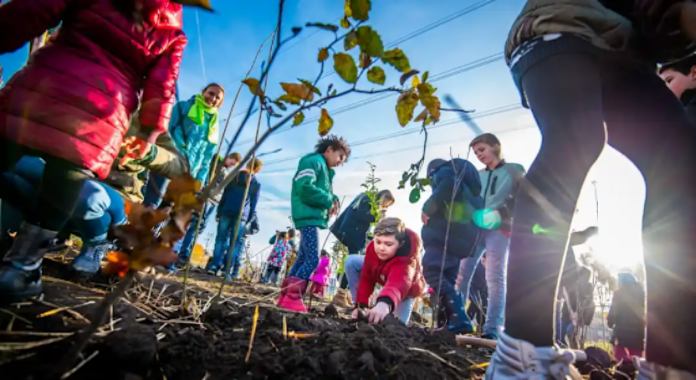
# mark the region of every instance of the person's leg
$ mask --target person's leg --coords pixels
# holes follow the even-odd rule
[[[300,246],[296,261],[290,271],[289,275],[282,284],[282,289],[285,289],[285,293],[281,292],[281,296],[278,302],[278,306],[294,311],[304,312],[308,311],[303,301],[302,297],[306,290],[310,276],[317,266],[319,261],[318,227],[312,226],[307,226],[300,229],[301,239]]]
[[[127,217],[125,213],[125,203],[121,195],[109,186],[93,180],[85,181],[72,219],[78,227],[83,244],[80,253],[73,262],[73,267],[76,271],[88,274],[94,274],[99,270],[101,261],[112,245],[107,239],[108,231],[111,225],[121,225],[127,223]]]
[[[158,208],[159,207],[166,192],[170,180],[162,176],[155,173],[150,173],[149,179],[146,186],[145,194],[143,204],[146,206],[150,206],[154,208]]]
[[[512,239],[510,248],[506,313],[506,333],[515,338],[524,340],[538,346],[552,346],[554,342],[554,318],[557,282],[565,255],[569,232],[579,194],[589,170],[605,146],[605,133],[601,99],[601,79],[598,66],[590,56],[582,54],[558,54],[545,59],[529,69],[522,79],[522,84],[543,138],[541,148],[518,193],[515,207]]]
[[[340,289],[347,290],[349,286],[348,279],[344,271],[344,274],[341,275],[340,288]]]
[[[647,291],[647,328],[646,359],[651,363],[688,371],[696,376],[696,326],[693,322],[693,312],[696,308],[696,292],[693,281],[696,268],[693,251],[696,244],[696,200],[694,194],[696,175],[693,165],[696,160],[696,130],[689,122],[679,102],[653,72],[654,67],[641,69],[623,68],[613,71],[606,83],[604,100],[609,143],[634,163],[646,180],[646,198],[643,222],[643,238]]]
[[[359,255],[349,255],[344,262],[344,276],[347,280],[348,285],[353,301],[353,302],[357,302],[357,293],[359,285],[361,271],[364,264],[365,256]]]
[[[400,320],[405,324],[409,322],[416,299],[411,297],[406,299],[402,300],[398,307],[393,311],[394,316]]]
[[[188,228],[185,236],[182,241],[178,254],[179,258],[179,261],[188,262],[192,249],[194,242],[194,238],[197,222],[198,216],[194,216]],[[203,232],[203,222],[201,222],[199,232]]]
[[[221,269],[224,264],[224,260],[226,256],[225,251],[225,247],[230,238],[230,232],[232,220],[230,217],[222,216],[218,222],[214,251],[211,265],[208,271],[214,273]]]
[[[231,267],[231,271],[227,269],[227,271],[233,280],[239,276],[239,270],[241,266],[242,255],[244,251],[246,240],[245,234],[246,230],[246,224],[242,221],[239,226],[234,244],[230,249],[232,253]]]
[[[459,292],[465,305],[466,304],[470,294],[471,282],[485,250],[479,248],[473,257],[471,257],[462,259],[459,265],[459,269],[457,279],[459,283]]]
[[[486,279],[488,294],[488,305],[486,318],[486,322],[483,327],[483,334],[490,337],[497,337],[499,329],[504,327],[505,308],[506,298],[506,291],[507,267],[509,239],[499,231],[490,231],[486,237]]]

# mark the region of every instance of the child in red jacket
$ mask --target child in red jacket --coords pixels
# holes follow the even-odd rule
[[[411,314],[415,299],[423,295],[426,289],[425,279],[422,274],[420,252],[420,240],[417,234],[411,230],[407,229],[401,220],[397,218],[385,218],[378,223],[374,231],[374,240],[368,244],[365,256],[351,255],[346,259],[345,268],[351,290],[357,285],[356,308],[353,312],[353,319],[358,317],[358,308],[366,308],[374,290],[376,284],[382,285],[382,289],[378,296],[376,305],[366,313],[369,323],[380,323],[388,314],[393,312],[402,322],[407,323]],[[360,272],[359,284],[356,284],[357,272]]]

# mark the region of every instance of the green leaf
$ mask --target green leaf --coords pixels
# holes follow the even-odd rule
[[[335,25],[331,24],[321,23],[308,23],[304,26],[309,27],[316,27],[325,30],[336,32],[339,30],[339,27]]]
[[[356,31],[352,31],[348,33],[344,39],[344,47],[345,51],[348,51],[358,45],[358,37]]]
[[[370,0],[350,0],[350,6],[352,17],[356,20],[362,21],[366,21],[369,17],[369,12],[371,8],[371,4]]]
[[[340,22],[340,26],[346,29],[347,29],[351,27],[351,23],[349,21],[347,17],[343,17]]]
[[[410,193],[409,196],[409,200],[412,204],[416,203],[420,200],[421,194],[420,189],[416,188],[413,188]]]
[[[327,110],[323,108],[322,108],[321,112],[321,116],[320,116],[318,129],[320,136],[324,136],[329,133],[333,125],[333,121],[331,117],[329,115]]]
[[[384,49],[383,44],[381,38],[377,32],[373,30],[370,26],[360,26],[357,31],[358,44],[360,45],[361,51],[365,53],[369,56],[378,58],[384,56]]]
[[[334,69],[339,75],[343,80],[349,83],[356,83],[357,79],[357,67],[352,57],[345,53],[338,53],[334,55]]]
[[[419,73],[419,71],[417,70],[410,70],[402,75],[400,78],[400,84],[403,86],[408,79],[415,75]],[[415,83],[413,83],[417,86],[419,84]]]
[[[313,84],[313,83],[307,80],[298,78],[298,79],[305,87],[309,89],[315,93],[320,96],[322,95],[321,91],[316,87]]]
[[[285,94],[280,96],[277,100],[277,101],[281,102],[279,101],[285,102],[291,104],[299,105],[301,101],[301,98],[299,97],[287,94]]]
[[[331,90],[330,97],[332,97],[336,96],[337,92],[337,91],[335,88],[332,92]]]
[[[430,185],[431,182],[430,179],[426,178],[422,178],[424,179],[420,179],[420,183],[422,186],[426,186]]]
[[[300,124],[304,121],[304,114],[301,112],[300,112],[293,116],[293,126],[296,126]]]
[[[277,100],[271,102],[276,105],[279,108],[284,111],[285,111],[287,110],[287,106],[281,102]]]
[[[322,62],[326,60],[328,58],[329,54],[329,52],[327,48],[321,48],[318,54],[318,62]]]
[[[428,76],[429,76],[429,72],[427,70],[422,76],[422,81],[423,83],[427,82]]]
[[[382,85],[385,83],[386,76],[384,71],[381,67],[377,66],[373,66],[367,73],[367,78],[370,82]]]
[[[401,95],[398,100],[396,105],[396,109],[397,115],[399,122],[402,127],[406,126],[411,120],[413,117],[413,113],[419,99],[418,94],[412,91],[410,91]]]
[[[260,83],[258,79],[252,78],[246,78],[243,82],[249,89],[250,91],[253,95],[264,96],[262,89],[260,87]]]
[[[408,59],[406,55],[398,48],[397,48],[384,52],[384,55],[381,57],[383,62],[391,65],[400,72],[404,73],[410,71],[410,64]]]

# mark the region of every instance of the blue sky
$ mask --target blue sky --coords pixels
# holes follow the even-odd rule
[[[484,131],[498,134],[502,142],[505,159],[529,167],[539,149],[541,139],[530,112],[521,108],[518,94],[504,61],[496,56],[502,52],[509,28],[524,4],[523,0],[491,0],[477,10],[453,19],[405,41],[405,37],[436,21],[442,20],[483,1],[468,0],[464,1],[373,0],[369,24],[380,33],[385,46],[401,40],[398,46],[408,55],[412,68],[429,72],[438,95],[450,94],[463,108],[477,111],[471,115]],[[410,228],[420,231],[420,204],[409,205],[407,190],[396,191],[396,187],[402,172],[420,158],[423,139],[415,122],[400,128],[394,109],[396,97],[377,99],[369,95],[355,94],[331,101],[325,107],[334,119],[333,132],[355,143],[351,160],[338,169],[334,184],[335,192],[349,203],[361,190],[360,186],[368,171],[367,160],[376,165],[382,188],[389,188],[397,194],[396,205],[389,211],[390,215],[402,217]],[[182,98],[187,98],[200,91],[209,82],[220,82],[226,89],[226,101],[221,110],[221,119],[226,119],[239,84],[248,70],[260,45],[276,27],[277,0],[259,0],[252,2],[212,0],[216,13],[199,12],[197,25],[195,11],[187,9],[184,17],[185,31],[189,39],[179,81]],[[575,224],[578,229],[596,223],[595,199],[591,181],[596,180],[598,185],[603,254],[616,267],[636,259],[641,253],[640,232],[644,187],[639,173],[625,158],[612,149],[607,149],[591,172],[580,202]],[[299,156],[311,151],[318,136],[316,123],[312,123],[278,133],[269,139],[259,151],[283,150],[264,158],[265,166],[259,177],[262,187],[262,200],[259,206],[261,233],[252,237],[252,253],[265,248],[270,235],[288,225],[290,185]],[[293,82],[298,78],[315,79],[319,69],[316,59],[318,49],[333,40],[332,33],[305,28],[300,35],[285,46],[271,72],[268,92],[270,96],[281,95],[280,82]],[[475,134],[453,114],[444,114],[440,123],[430,129],[426,161],[438,157],[467,156],[468,144]],[[312,22],[336,22],[343,12],[343,0],[287,0],[282,33],[289,37],[290,28]],[[23,64],[27,54],[25,48],[15,53],[0,56],[6,79]],[[234,150],[245,154],[255,133],[257,117],[252,117]],[[336,74],[321,79],[318,87],[323,90],[331,83],[340,90],[346,86]],[[245,111],[251,97],[248,90],[243,89],[233,114],[237,115]],[[394,69],[386,67],[387,85],[397,84],[399,75]],[[215,226],[209,226],[201,241],[212,245]],[[227,138],[232,135],[242,118],[232,117]],[[363,80],[360,89],[380,88]],[[318,114],[317,109],[305,113],[307,121]],[[257,61],[267,60],[268,51],[264,50]],[[258,77],[261,68],[257,65],[251,76]],[[349,110],[337,113],[343,106]],[[474,156],[471,161],[480,167]],[[485,57],[487,62],[475,63]],[[446,77],[437,80],[439,73]]]

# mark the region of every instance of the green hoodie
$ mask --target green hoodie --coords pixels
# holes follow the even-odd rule
[[[311,153],[300,159],[297,171],[293,178],[291,198],[292,217],[296,228],[301,228],[309,226],[315,226],[326,230],[329,218],[328,214],[334,203],[338,198],[332,193],[332,180],[335,173],[333,169],[329,169],[322,154],[318,153]]]

